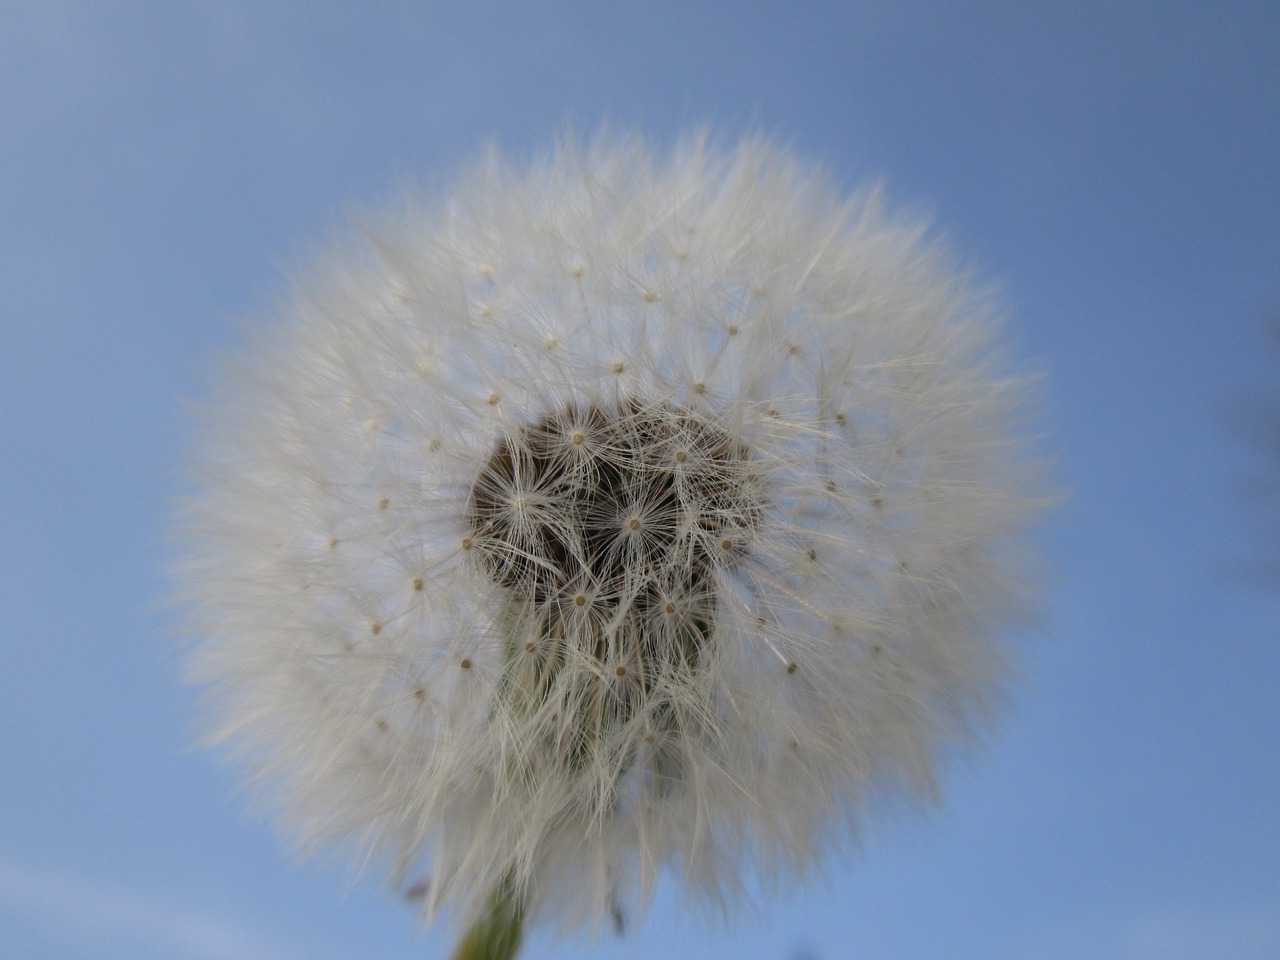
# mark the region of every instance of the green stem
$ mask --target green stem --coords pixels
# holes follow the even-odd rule
[[[484,912],[465,932],[452,953],[450,960],[512,960],[518,950],[522,937],[523,907],[515,895],[509,880],[503,879],[490,896]]]

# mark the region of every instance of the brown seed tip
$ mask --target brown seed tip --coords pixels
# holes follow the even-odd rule
[[[625,666],[620,665],[615,668],[615,673],[617,677],[623,677],[627,674],[627,670]]]
[[[787,666],[787,674],[793,674],[798,670],[798,665],[794,662],[790,662]]]
[[[459,666],[464,670],[470,669],[472,664],[470,658],[463,658],[460,662]]]

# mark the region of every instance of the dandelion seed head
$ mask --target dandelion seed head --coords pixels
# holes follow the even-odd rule
[[[915,224],[892,219],[875,192],[848,197],[802,161],[759,140],[725,150],[695,139],[661,157],[641,144],[604,139],[591,148],[567,144],[525,168],[491,157],[432,204],[405,203],[364,223],[360,240],[301,279],[294,304],[244,348],[211,408],[193,495],[184,508],[183,594],[188,603],[194,677],[208,686],[213,736],[230,741],[306,845],[352,844],[402,874],[430,874],[421,909],[475,915],[500,883],[513,885],[529,915],[592,928],[644,900],[664,868],[711,906],[733,901],[744,873],[794,878],[861,829],[878,796],[932,797],[938,763],[982,730],[1008,671],[1007,634],[1031,601],[1022,533],[1043,497],[1017,423],[1027,391],[1003,370],[992,312]]]

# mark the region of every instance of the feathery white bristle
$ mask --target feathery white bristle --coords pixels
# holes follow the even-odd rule
[[[670,865],[710,904],[733,899],[744,867],[764,876],[797,874],[858,827],[872,798],[887,790],[929,795],[938,758],[969,740],[1006,673],[1003,633],[1029,599],[1018,539],[1038,502],[1034,467],[1014,430],[1026,390],[999,369],[992,314],[915,225],[887,218],[876,193],[849,198],[788,153],[756,139],[724,151],[695,139],[660,158],[639,142],[604,139],[589,149],[569,144],[525,170],[491,157],[435,204],[395,206],[300,282],[291,307],[239,355],[215,404],[184,526],[194,674],[210,687],[213,730],[233,742],[307,844],[353,839],[400,870],[429,871],[428,913],[447,903],[473,914],[499,882],[512,882],[533,913],[595,926],[622,903],[641,903],[657,869]]]

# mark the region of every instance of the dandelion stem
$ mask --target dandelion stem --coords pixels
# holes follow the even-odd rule
[[[451,955],[450,960],[513,960],[522,940],[523,906],[517,897],[509,879],[504,878],[492,892],[485,910],[481,917],[466,930]]]

